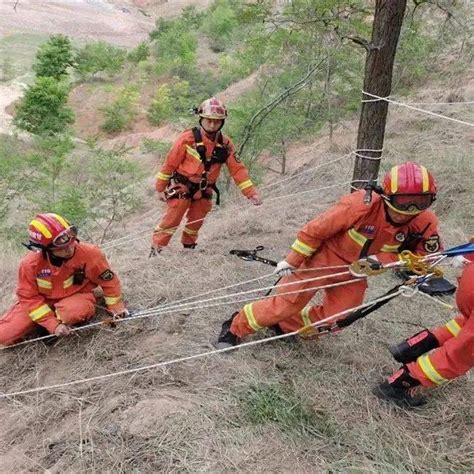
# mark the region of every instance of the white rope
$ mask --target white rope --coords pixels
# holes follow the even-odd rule
[[[378,99],[376,100],[381,100],[413,110],[415,110],[429,115],[438,117],[444,119],[472,127],[474,127],[474,123],[467,122],[444,115],[429,111],[428,110],[416,107],[400,102],[392,100],[388,98],[381,97],[364,91],[362,93],[369,96]]]
[[[261,339],[259,340],[246,342],[236,346],[204,352],[188,356],[181,357],[170,360],[135,368],[123,370],[115,372],[58,384],[43,386],[25,390],[7,393],[0,393],[0,398],[7,398],[22,395],[47,391],[91,382],[100,381],[114,377],[172,365],[176,364],[236,350],[250,347],[269,342],[282,339],[300,334],[302,329],[284,334]],[[343,316],[385,300],[393,298],[396,294],[401,294],[400,289],[398,292],[378,298],[367,303],[345,310],[309,325],[304,328],[305,330],[311,327],[315,328],[336,320]]]
[[[112,321],[114,323],[125,322],[129,322],[137,320],[165,314],[173,314],[179,311],[189,311],[195,309],[204,309],[244,302],[253,301],[255,296],[246,298],[203,305],[201,301],[193,301],[188,304],[196,304],[196,307],[191,306],[183,309],[178,305],[175,307],[162,308],[159,306],[137,313],[130,317]],[[353,279],[337,283],[304,289],[280,293],[277,295],[287,295],[316,290],[317,291],[322,289],[354,283],[360,281],[360,279]],[[0,351],[14,348],[20,346],[56,337],[53,333],[48,335],[23,341],[13,345],[0,347]],[[77,327],[71,329],[72,333],[93,328],[99,326],[103,326],[111,323],[111,321],[98,321],[90,324]],[[261,296],[260,299],[265,299],[273,297],[274,295]],[[254,292],[263,291],[255,288]],[[203,301],[216,301],[211,299]],[[282,284],[281,286],[286,286],[289,284]],[[230,297],[236,295],[224,295]]]
[[[367,182],[367,180],[361,180],[357,181],[349,181],[332,185],[307,190],[286,195],[273,197],[266,199],[262,205],[255,208],[253,212],[257,212],[262,209],[264,209],[265,204],[279,200],[314,192],[321,191],[342,186],[349,185],[354,182]],[[153,229],[147,229],[134,234],[129,234],[129,239],[114,243],[117,241],[110,241],[102,246],[102,250],[107,250],[145,238],[150,238],[142,234],[147,234]],[[230,212],[235,212],[241,209],[249,210],[248,206],[238,206],[219,211],[218,216]],[[207,218],[202,218],[186,223],[188,225],[205,220]]]
[[[358,157],[366,160],[377,161],[381,161],[382,157],[383,156],[375,157],[371,157],[361,154],[357,152],[354,152],[354,155]]]
[[[353,153],[361,151],[372,152],[380,152],[383,150],[361,149],[343,156],[327,162],[317,165],[314,167],[307,169],[276,182],[264,186],[258,189],[264,189],[275,186],[292,179],[298,176],[315,170],[321,167],[330,165],[346,158],[350,158]],[[101,246],[105,250],[120,245],[119,242],[128,243],[128,237],[130,237],[149,232],[150,228],[135,234],[129,234],[106,242]],[[218,212],[220,213],[245,209],[249,208],[246,206],[238,206],[229,210]],[[156,220],[163,215],[160,210],[160,214],[153,218]],[[155,211],[153,209],[146,212],[145,215],[150,215],[150,211]],[[189,224],[201,221],[200,220],[199,220],[188,223]],[[268,198],[264,202],[268,202]],[[139,240],[138,238],[133,240]]]
[[[235,283],[230,285],[219,288],[213,289],[197,295],[186,297],[174,302],[170,302],[159,306],[165,308],[172,306],[176,304],[180,304],[190,300],[193,300],[197,298],[201,298],[210,294],[236,287],[255,282],[259,280],[275,276],[273,272],[272,273],[266,274],[262,276],[258,277],[242,282]]]
[[[427,298],[428,298],[442,306],[451,310],[456,310],[456,307],[440,299],[428,294],[421,291],[419,291],[418,294],[419,294]]]
[[[273,183],[271,183],[262,187],[259,187],[259,190],[267,189],[268,187],[272,187],[277,186],[283,183],[293,179],[301,175],[311,172],[324,166],[329,166],[327,165],[333,164],[342,160],[351,158],[351,157],[354,152],[352,152],[335,159],[315,166],[304,170]]]

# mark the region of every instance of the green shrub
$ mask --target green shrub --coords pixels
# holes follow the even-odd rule
[[[216,52],[222,52],[230,45],[233,32],[238,25],[238,21],[234,9],[226,2],[219,2],[209,15],[205,19],[203,25],[203,29],[206,33],[209,39],[211,49]]]
[[[75,68],[82,78],[94,77],[99,73],[106,73],[111,75],[115,74],[121,70],[128,55],[125,50],[114,46],[102,41],[87,43],[85,46],[77,51],[75,58]]]
[[[162,121],[170,118],[173,111],[172,99],[171,94],[171,88],[166,84],[162,84],[158,89],[152,101],[148,110],[148,119],[150,123],[154,125],[158,125]]]
[[[128,61],[134,64],[137,64],[141,62],[146,60],[149,57],[150,53],[150,49],[148,44],[144,42],[141,42],[137,47],[130,51],[127,55],[127,61]]]
[[[37,77],[34,83],[28,87],[19,105],[15,115],[14,122],[17,127],[28,132],[39,135],[50,135],[65,132],[70,124],[74,122],[74,116],[73,112],[66,104],[70,88],[68,84],[58,81],[51,77]]]
[[[38,48],[33,66],[33,69],[37,76],[48,77],[52,77],[58,80],[62,78],[67,72],[67,68],[73,64],[73,52],[70,40],[67,36],[61,35],[52,35],[48,41]]]
[[[127,87],[120,92],[118,98],[111,104],[103,108],[105,119],[101,126],[101,129],[109,133],[119,132],[127,128],[135,117],[137,113],[136,106],[137,108],[138,93],[134,87]]]

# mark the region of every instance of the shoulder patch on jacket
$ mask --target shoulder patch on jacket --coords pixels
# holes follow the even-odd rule
[[[109,268],[99,275],[99,278],[105,281],[109,281],[113,279],[114,278],[114,274]]]
[[[428,239],[424,240],[423,245],[424,250],[429,253],[434,253],[440,250],[440,240],[438,235],[433,235]]]

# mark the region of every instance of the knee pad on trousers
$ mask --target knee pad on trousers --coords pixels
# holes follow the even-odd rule
[[[415,361],[419,357],[435,348],[439,347],[439,343],[433,333],[426,329],[425,329],[402,342],[389,348],[390,352],[395,359],[397,361],[404,364]]]

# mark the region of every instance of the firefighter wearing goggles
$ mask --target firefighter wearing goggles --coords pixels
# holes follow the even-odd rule
[[[424,166],[408,162],[392,168],[383,181],[383,188],[367,203],[363,190],[345,196],[334,206],[305,225],[299,232],[286,259],[281,261],[276,268],[276,274],[283,277],[280,282],[291,286],[278,286],[276,296],[248,304],[224,323],[218,341],[218,348],[238,344],[242,338],[260,329],[271,326],[278,332],[286,333],[295,331],[323,319],[361,304],[367,287],[366,278],[361,278],[350,284],[325,289],[322,305],[308,306],[319,287],[352,280],[360,275],[355,274],[324,278],[314,281],[308,281],[334,272],[323,267],[344,266],[358,260],[376,270],[386,263],[397,261],[399,252],[406,249],[421,255],[439,251],[441,247],[438,231],[438,221],[435,215],[427,209],[434,201],[436,194],[436,185],[434,179]]]
[[[118,278],[111,270],[107,259],[97,246],[77,240],[77,228],[60,215],[52,213],[37,214],[28,226],[29,242],[26,246],[33,251],[24,257],[20,263],[16,291],[17,301],[0,320],[0,345],[11,345],[22,339],[38,325],[46,329],[49,333],[64,337],[70,333],[70,326],[89,320],[95,313],[95,299],[94,288],[101,287],[103,291],[106,305],[111,312],[118,317],[126,316],[128,312],[123,302],[120,282]]]

